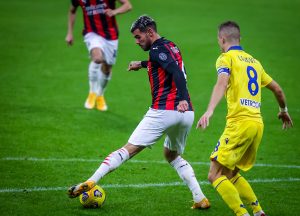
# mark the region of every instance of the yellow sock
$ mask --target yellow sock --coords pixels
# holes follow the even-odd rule
[[[237,190],[233,185],[227,178],[226,176],[221,176],[212,183],[212,184],[214,187],[218,192],[229,207],[234,211],[237,216],[240,216],[245,214],[248,213],[239,196],[239,194]]]
[[[251,206],[254,213],[261,211],[262,209],[252,188],[245,178],[238,173],[238,174],[231,179],[230,180],[237,190],[242,200],[244,200],[246,204]]]

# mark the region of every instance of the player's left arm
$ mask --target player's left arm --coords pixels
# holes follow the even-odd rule
[[[105,14],[110,17],[125,13],[131,10],[132,8],[132,6],[129,0],[119,0],[119,1],[121,4],[121,6],[113,10],[109,8],[105,10]]]
[[[172,74],[174,82],[178,92],[179,98],[179,105],[178,103],[177,110],[180,112],[184,112],[188,110],[189,109],[188,100],[188,94],[187,90],[186,81],[184,74],[184,73],[176,63],[175,61],[171,62],[165,67],[166,72]]]
[[[142,68],[147,68],[148,61],[131,61],[128,66],[127,71],[133,71],[131,70],[137,71]]]
[[[285,129],[287,129],[293,126],[293,123],[291,118],[288,112],[285,95],[282,89],[278,83],[276,81],[272,80],[266,87],[271,90],[274,94],[276,98],[279,105],[279,108],[280,110],[278,114],[278,118],[282,120],[283,124],[282,128]]]
[[[209,120],[210,118],[213,114],[214,110],[221,100],[224,95],[227,88],[230,76],[229,74],[225,73],[221,73],[218,75],[218,79],[214,87],[212,94],[207,110],[202,116],[199,120],[197,124],[197,128],[202,127],[204,130],[208,125],[209,127]]]
[[[172,75],[178,94],[179,98],[179,103],[177,106],[177,111],[182,112],[188,111],[189,107],[188,101],[189,99],[188,92],[187,90],[186,79],[184,75],[184,71],[181,69],[176,60],[169,49],[165,46],[159,46],[154,49],[154,48],[150,50],[150,59],[160,65],[167,73]]]

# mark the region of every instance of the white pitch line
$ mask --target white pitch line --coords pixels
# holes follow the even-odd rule
[[[158,183],[138,184],[107,184],[101,185],[104,189],[110,188],[114,188],[112,189],[119,188],[141,188],[162,187],[178,186],[182,186],[186,185],[182,182],[172,182],[168,183]],[[34,187],[32,188],[23,188],[25,189],[19,188],[6,188],[0,189],[0,193],[8,193],[29,192],[58,191],[62,191],[67,190],[67,187]],[[266,183],[285,182],[299,182],[300,178],[287,178],[283,179],[273,178],[271,179],[258,179],[248,180],[248,182],[253,183]],[[208,185],[211,184],[207,181],[199,181],[200,185]]]
[[[61,162],[95,162],[99,163],[104,159],[94,159],[74,158],[45,158],[25,157],[5,157],[0,159],[0,160],[5,161],[28,161],[47,162],[56,162],[54,161]],[[258,167],[268,167],[281,168],[296,169],[300,169],[300,165],[290,165],[270,164],[256,164],[253,166]],[[165,164],[168,162],[164,161],[154,161],[140,160],[136,160],[131,160],[127,161],[133,163],[161,164]],[[195,165],[202,165],[209,166],[210,162],[190,162],[190,164]]]

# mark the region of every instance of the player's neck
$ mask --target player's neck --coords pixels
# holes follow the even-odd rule
[[[231,47],[236,46],[240,46],[240,44],[238,43],[229,43],[224,46],[224,51],[227,52]]]
[[[151,45],[156,41],[162,37],[158,34],[154,34],[152,38],[151,39]]]

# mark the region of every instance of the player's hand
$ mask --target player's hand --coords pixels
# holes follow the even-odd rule
[[[113,10],[111,9],[107,9],[104,11],[105,15],[106,15],[110,17],[117,15],[115,14],[117,13]]]
[[[131,71],[133,70],[136,71],[142,68],[141,61],[131,61],[128,66],[128,69],[126,70]]]
[[[65,39],[65,40],[67,43],[67,44],[71,46],[72,44],[73,46],[73,35],[71,34],[67,34],[67,35]]]
[[[204,129],[209,126],[209,121],[210,117],[214,114],[213,113],[212,111],[206,111],[199,120],[197,124],[196,129],[200,128],[200,126],[203,130]]]
[[[283,123],[282,128],[283,129],[287,129],[293,127],[293,123],[291,118],[288,113],[289,112],[279,112],[278,114],[278,118],[282,120]]]
[[[188,110],[189,106],[187,101],[185,100],[179,101],[179,104],[177,106],[177,111],[180,112],[184,113],[184,112]]]

